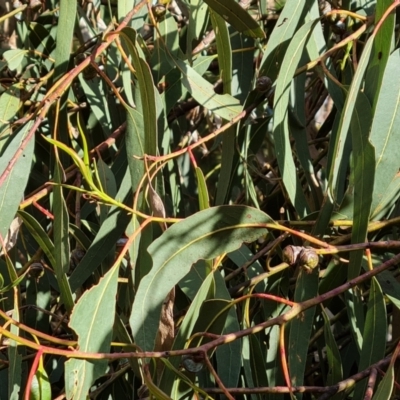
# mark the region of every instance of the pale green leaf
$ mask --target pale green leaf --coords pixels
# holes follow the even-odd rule
[[[117,290],[117,283],[119,266],[114,266],[107,274],[102,277],[99,283],[84,293],[74,308],[71,317],[69,325],[77,334],[79,350],[83,352],[108,352],[110,349],[115,311],[115,301]],[[106,372],[107,364],[107,359],[86,361],[88,360],[71,359],[65,363],[65,369],[66,389],[67,399],[82,400],[86,400],[90,388],[94,381]]]
[[[130,320],[130,324],[136,343],[142,348],[148,350],[153,348],[162,304],[167,294],[189,270],[193,263],[200,259],[210,259],[222,253],[231,251],[240,246],[244,241],[252,241],[266,233],[266,228],[257,228],[257,224],[272,222],[270,218],[262,212],[245,206],[221,206],[204,210],[172,226],[160,237],[152,243],[148,250],[153,260],[152,270],[142,279],[137,292]]]
[[[241,7],[236,1],[232,0],[204,0],[210,7],[222,17],[238,31],[252,37],[263,38],[266,36],[262,29],[254,19],[250,16],[248,12]]]

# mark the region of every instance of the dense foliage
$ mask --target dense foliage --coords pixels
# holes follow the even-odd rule
[[[319,398],[388,399],[396,393],[396,361],[400,348],[399,230],[400,56],[396,9],[400,1],[237,0],[179,0],[155,2],[148,0],[29,0],[3,1],[0,115],[0,399],[250,399]]]

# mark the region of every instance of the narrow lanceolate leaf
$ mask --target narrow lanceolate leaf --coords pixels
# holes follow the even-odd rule
[[[34,238],[40,247],[44,252],[49,260],[52,267],[55,268],[56,263],[54,251],[55,253],[54,245],[45,231],[36,219],[29,214],[23,211],[19,211],[18,215],[23,221],[25,228],[27,228],[30,233]]]
[[[211,8],[221,16],[238,31],[252,37],[263,38],[266,36],[262,29],[256,21],[250,16],[248,12],[241,7],[235,0],[204,0]]]
[[[142,279],[137,292],[130,320],[130,324],[135,341],[142,349],[149,350],[153,349],[160,316],[161,306],[168,293],[188,272],[193,263],[200,259],[211,259],[223,253],[233,251],[246,241],[251,242],[265,233],[267,229],[258,227],[257,225],[272,221],[265,213],[245,206],[221,206],[204,210],[172,226],[160,237],[149,246],[148,251],[152,258],[153,264],[151,271]]]
[[[211,11],[211,20],[216,36],[218,59],[220,73],[223,84],[224,93],[232,95],[231,87],[232,79],[232,51],[228,29],[225,20],[215,12]],[[221,163],[221,169],[217,189],[215,204],[218,205],[224,204],[228,189],[230,184],[235,151],[236,129],[235,127],[230,127],[224,134],[222,146]]]
[[[202,171],[200,168],[196,167],[195,169],[197,180],[198,187],[199,209],[202,210],[206,209],[210,207],[209,196],[207,187],[205,179]]]
[[[53,78],[55,82],[67,71],[71,49],[71,44],[72,42],[76,16],[77,6],[77,0],[61,0],[59,7],[59,18],[56,41],[55,60],[55,72]]]
[[[218,374],[222,381],[226,387],[237,387],[242,363],[241,354],[242,340],[236,340],[232,342],[218,347],[216,351],[217,367]],[[237,312],[234,307],[230,307],[226,318],[224,330],[220,333],[227,334],[240,331],[240,325],[238,319]],[[226,284],[219,270],[215,272],[216,293],[216,297],[222,299],[229,301],[231,297],[226,286]]]
[[[193,329],[199,317],[202,304],[207,300],[215,297],[215,287],[214,274],[210,272],[203,282],[191,304],[188,310],[176,335],[173,345],[173,349],[179,349],[184,348],[186,342],[194,332]],[[174,375],[173,371],[166,369],[163,374],[160,384],[160,388],[167,393],[171,395],[176,395],[179,390],[179,381],[174,381]],[[178,369],[181,360],[176,357],[170,359],[171,364]]]
[[[385,353],[387,329],[386,312],[386,306],[384,297],[380,285],[374,276],[371,281],[371,285],[369,295],[368,306],[363,336],[363,342],[359,364],[359,371],[363,371],[371,365],[377,362],[383,358]],[[354,393],[354,398],[361,398],[365,390],[367,382],[364,380],[357,384]]]
[[[373,400],[387,400],[391,399],[391,395],[393,391],[394,375],[394,365],[391,363],[382,380],[379,384],[377,389],[372,399]]]
[[[375,161],[376,165],[371,218],[376,219],[383,217],[398,198],[400,191],[400,185],[399,162],[397,148],[400,138],[400,75],[396,73],[400,60],[400,50],[396,50],[389,58],[383,78],[382,85],[376,107],[374,119],[371,130],[370,139],[375,148]]]
[[[130,28],[124,28],[121,32],[121,36],[128,48],[131,56],[133,65],[135,69],[139,87],[141,103],[141,110],[143,114],[144,134],[145,141],[144,144],[144,150],[146,154],[156,155],[157,149],[157,118],[155,92],[154,82],[148,65],[140,55],[136,41],[136,32]]]
[[[72,313],[69,325],[75,331],[78,336],[78,342],[79,350],[83,352],[108,352],[110,349],[115,311],[115,301],[117,289],[118,271],[118,266],[115,266],[100,280],[99,284],[85,292],[79,300]],[[105,373],[107,368],[107,360],[97,360],[89,361],[76,359],[72,359],[65,363],[65,369],[66,389],[67,399],[82,400],[86,400],[90,388],[94,381]]]
[[[175,64],[182,74],[182,84],[198,103],[199,103],[222,118],[228,120],[230,120],[237,116],[242,110],[242,108],[238,100],[228,94],[219,95],[215,93],[212,84],[210,83],[201,76],[192,68],[183,61],[173,57],[171,63]]]
[[[392,12],[385,20],[377,33],[373,48],[372,55],[366,76],[364,94],[365,92],[374,110],[377,103],[379,92],[387,63],[394,44],[392,38],[393,38],[395,22],[395,16]],[[375,23],[378,23],[387,9],[393,2],[392,0],[382,0],[376,3],[375,18]]]
[[[343,379],[342,362],[339,349],[333,334],[329,320],[328,316],[326,314],[324,310],[322,314],[324,319],[324,334],[326,346],[326,353],[328,365],[327,385],[333,385],[342,380]]]
[[[20,88],[21,84],[11,85],[0,97],[0,137],[3,139],[0,143],[0,151],[7,142],[6,137],[12,133],[10,124],[13,118],[17,115],[22,104],[20,97]]]
[[[69,280],[72,292],[75,292],[98,267],[103,260],[104,260],[123,233],[129,221],[126,212],[113,205],[109,211],[107,217],[101,226],[84,257],[72,273]],[[116,198],[126,202],[131,192],[130,173],[127,170],[120,187],[116,195]]]
[[[27,50],[13,49],[12,50],[8,50],[2,54],[7,63],[10,70],[16,70],[21,64],[25,56],[28,52]]]
[[[50,381],[46,371],[44,367],[43,358],[43,354],[40,358],[38,368],[33,378],[30,390],[30,400],[52,400],[52,394]]]
[[[367,231],[372,200],[372,193],[374,180],[375,164],[374,166],[375,154],[374,149],[369,140],[368,135],[372,119],[372,115],[370,103],[363,93],[359,93],[351,122],[351,130],[353,150],[353,161],[354,193],[352,243],[363,243],[366,239]],[[363,255],[363,250],[351,252],[348,273],[348,280],[358,276]]]
[[[300,216],[303,217],[309,213],[309,208],[303,192],[293,159],[289,137],[288,116],[288,112],[291,82],[296,69],[311,33],[312,30],[318,20],[307,22],[295,35],[290,44],[282,64],[282,71],[278,78],[277,82],[275,95],[274,132],[275,150],[281,175],[286,190],[293,205]]]
[[[23,393],[23,389],[21,386],[22,364],[22,356],[18,350],[20,348],[14,340],[10,340],[10,344],[8,348],[8,359],[9,363],[8,368],[8,400],[18,400],[22,397],[19,395]],[[19,307],[17,299],[15,295],[14,300],[14,309],[12,315],[13,321],[20,321]],[[17,325],[12,324],[9,331],[15,335],[19,335],[20,330]]]
[[[308,11],[314,2],[313,0],[306,0],[302,1],[294,0],[287,0],[276,24],[270,36],[269,35],[268,45],[261,61],[260,76],[268,76],[273,81],[277,78],[280,69],[282,61],[287,51],[287,48],[296,31],[298,26],[302,23]]]
[[[288,356],[289,372],[291,380],[293,386],[301,385],[304,381],[304,374],[307,360],[308,346],[312,329],[315,311],[315,306],[303,312],[290,322],[290,330],[288,348]],[[318,294],[318,268],[316,268],[310,273],[303,268],[301,268],[296,284],[296,288],[294,298],[294,302],[300,302],[312,298]],[[295,398],[301,399],[303,394],[297,393]]]
[[[339,124],[335,142],[333,143],[332,158],[332,163],[329,169],[329,176],[327,189],[324,196],[323,205],[316,224],[313,229],[314,234],[322,233],[325,229],[331,217],[335,203],[343,199],[338,199],[339,186],[341,186],[340,177],[342,171],[343,165],[347,165],[343,156],[351,122],[357,98],[359,94],[365,71],[368,65],[374,38],[372,34],[366,44],[362,53],[359,64],[346,98]]]
[[[31,140],[27,145],[24,151],[20,156],[5,181],[0,187],[0,235],[5,238],[17,211],[19,203],[22,199],[23,195],[29,176],[29,172],[31,168],[34,146],[34,140]],[[31,126],[31,122],[14,134],[14,138],[1,155],[0,160],[0,175],[5,170],[12,159],[25,136]]]
[[[69,228],[69,221],[67,208],[63,194],[63,188],[59,185],[54,187],[54,215],[57,216],[54,221],[54,234],[55,256],[55,270],[60,292],[61,298],[68,312],[71,312],[74,305],[72,295],[67,276],[70,266]],[[61,183],[61,172],[59,164],[55,165],[55,178],[56,182]]]

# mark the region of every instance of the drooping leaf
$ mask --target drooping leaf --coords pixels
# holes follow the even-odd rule
[[[51,385],[46,371],[44,367],[43,358],[43,354],[40,358],[37,370],[33,378],[30,390],[30,400],[51,400],[52,396]]]
[[[133,65],[135,69],[138,82],[141,101],[141,111],[143,115],[144,139],[144,146],[143,150],[146,154],[155,155],[157,150],[157,117],[155,93],[155,89],[153,79],[148,65],[140,54],[138,45],[136,42],[136,32],[130,28],[124,28],[121,32],[121,36],[128,48],[131,56]]]
[[[51,265],[55,270],[56,266],[55,253],[54,244],[51,240],[48,235],[39,223],[33,216],[29,214],[24,211],[19,211],[18,215],[23,221],[24,225],[29,231],[36,241],[41,249],[43,250],[50,262]]]
[[[177,58],[173,58],[171,63],[176,65],[182,75],[182,83],[187,90],[194,98],[197,101],[202,105],[222,118],[230,121],[232,119],[238,115],[242,110],[242,108],[237,100],[233,97],[227,94],[220,95],[215,93],[212,84],[199,75],[197,72],[183,61]]]
[[[300,2],[297,0],[287,0],[274,28],[269,38],[268,45],[262,57],[259,76],[268,76],[273,82],[277,77],[282,64],[283,59],[287,53],[287,48],[298,27],[303,21],[310,7],[315,2],[311,0],[307,0],[304,2]]]
[[[55,58],[54,81],[60,78],[67,71],[69,59],[71,51],[71,45],[73,37],[77,7],[77,1],[61,0],[59,8],[59,23],[57,33],[56,41]]]
[[[302,190],[293,159],[289,137],[288,118],[288,112],[290,92],[290,86],[293,76],[306,45],[312,30],[317,21],[311,21],[301,27],[295,35],[289,46],[285,57],[282,63],[282,69],[284,72],[279,75],[276,86],[275,99],[274,128],[273,126],[275,145],[275,150],[280,171],[285,188],[288,193],[290,199],[298,214],[302,217],[306,216],[310,210]]]
[[[371,108],[369,102],[364,94],[361,92],[357,98],[351,125],[351,130],[353,149],[354,187],[354,193],[352,243],[361,243],[366,240],[372,199],[372,193],[375,169],[374,164],[375,155],[374,148],[369,141],[368,134],[372,118]],[[348,270],[348,279],[351,279],[359,275],[363,254],[363,250],[351,252]]]
[[[383,379],[382,380],[379,384],[377,389],[374,394],[374,395],[371,400],[387,400],[391,399],[392,391],[393,393],[394,383],[394,365],[391,364],[385,374]]]
[[[343,170],[347,164],[345,156],[348,149],[348,140],[349,131],[357,98],[359,94],[365,71],[368,65],[374,38],[372,34],[366,44],[362,53],[357,70],[355,74],[348,92],[343,110],[340,117],[339,124],[336,130],[335,138],[331,152],[331,164],[329,167],[329,175],[328,184],[325,192],[321,210],[316,223],[313,229],[313,234],[319,234],[324,232],[334,210],[335,203],[341,203],[343,195],[340,190],[343,186],[343,179],[339,179],[343,174]]]
[[[324,319],[324,333],[326,346],[326,350],[328,365],[327,381],[327,385],[333,385],[342,380],[343,378],[342,365],[342,361],[340,355],[339,349],[334,337],[328,317],[325,311],[323,311],[322,315]]]
[[[7,50],[3,55],[4,59],[7,61],[8,67],[12,70],[16,70],[21,65],[22,61],[28,52],[27,50],[17,49],[13,49],[11,50]]]
[[[162,302],[171,288],[186,274],[194,262],[200,259],[207,259],[212,258],[224,252],[229,252],[240,246],[242,242],[253,240],[266,232],[265,228],[257,228],[257,224],[261,224],[272,220],[265,214],[249,207],[237,206],[221,206],[204,210],[171,227],[159,238],[152,243],[148,250],[153,260],[153,265],[150,273],[143,278],[137,292],[130,320],[133,336],[140,347],[144,349],[153,349]]]
[[[400,122],[400,77],[395,72],[400,59],[400,50],[396,50],[389,58],[382,81],[382,85],[376,107],[374,118],[371,129],[370,140],[375,148],[375,175],[371,213],[371,218],[376,219],[384,216],[396,200],[400,194],[400,179],[396,149],[396,144],[399,140],[400,134],[399,126]]]
[[[256,21],[250,16],[248,12],[241,7],[236,1],[232,0],[204,0],[206,3],[238,31],[252,37],[262,38],[266,37],[262,29]]]
[[[0,137],[3,139],[0,143],[0,152],[6,143],[4,139],[7,135],[7,130],[9,130],[9,134],[11,134],[11,128],[10,124],[15,116],[17,115],[20,108],[22,104],[20,98],[20,86],[21,85],[17,84],[10,87],[1,95],[0,100]]]
[[[72,292],[75,292],[96,269],[108,254],[122,234],[128,223],[128,219],[125,211],[121,210],[117,207],[113,206],[109,210],[107,218],[102,224],[95,238],[85,254],[84,258],[80,262],[70,276],[69,281]],[[131,195],[131,181],[129,171],[127,171],[115,198],[117,198],[127,202]]]
[[[74,303],[70,286],[68,281],[67,274],[69,272],[70,264],[69,229],[69,222],[68,213],[63,194],[63,188],[59,185],[54,188],[54,215],[58,216],[54,219],[54,247],[58,250],[54,252],[55,260],[55,266],[54,266],[62,300],[68,312],[72,311]],[[60,167],[57,163],[55,174],[57,182],[61,182],[61,176]]]
[[[209,273],[201,286],[197,292],[187,312],[179,330],[178,330],[172,349],[179,349],[184,347],[186,342],[194,332],[193,329],[199,317],[202,304],[208,299],[215,297],[215,285],[214,274]],[[175,381],[175,374],[169,369],[165,369],[160,384],[160,388],[167,393],[177,395],[177,391],[179,391],[179,382]],[[174,367],[179,367],[180,361],[178,358],[172,358],[170,361]]]
[[[290,322],[290,329],[288,347],[288,362],[290,378],[293,386],[301,385],[304,379],[304,373],[307,360],[308,346],[312,329],[315,311],[315,306],[301,313]],[[304,301],[313,297],[318,294],[318,268],[315,268],[310,274],[302,267],[297,278],[296,287],[294,298],[296,302]],[[295,398],[301,399],[303,394],[297,393]]]
[[[371,282],[368,305],[363,336],[363,343],[361,351],[359,366],[359,370],[362,371],[383,358],[385,353],[387,329],[386,318],[386,306],[382,291],[378,282],[374,276]],[[365,390],[367,383],[366,379],[358,383],[355,388],[354,397],[356,398],[362,396]]]
[[[117,289],[117,283],[119,266],[117,264],[102,278],[98,284],[84,293],[74,308],[71,317],[69,325],[75,331],[78,336],[78,344],[80,351],[87,352],[108,352],[110,348],[112,336],[112,328],[114,323],[115,305],[115,300]],[[96,379],[105,373],[107,366],[107,360],[87,360],[71,359],[65,363],[66,394],[68,399],[81,400],[85,400],[92,384]]]
[[[26,171],[30,171],[33,156],[34,146],[34,141],[32,138],[28,143],[24,150],[18,157],[16,162],[4,183],[0,187],[0,235],[5,238],[17,211],[19,203],[22,199],[29,175]],[[13,136],[11,143],[1,152],[0,163],[0,175],[6,169],[16,153],[32,124],[28,123],[16,133]]]

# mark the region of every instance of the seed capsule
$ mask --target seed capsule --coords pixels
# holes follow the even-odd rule
[[[311,270],[317,267],[319,262],[319,257],[318,255],[313,248],[307,247],[303,248],[299,256],[298,261],[299,265],[307,269]]]
[[[272,86],[272,81],[269,77],[265,76],[262,76],[258,78],[256,82],[256,88],[259,92],[263,93],[268,91]]]
[[[202,356],[192,355],[183,355],[181,361],[183,367],[189,372],[197,373],[201,371],[204,365]]]
[[[303,249],[304,248],[300,246],[296,246],[288,245],[283,249],[282,254],[283,261],[289,264],[289,265],[293,265],[297,263],[298,262],[298,258],[300,254]]]

